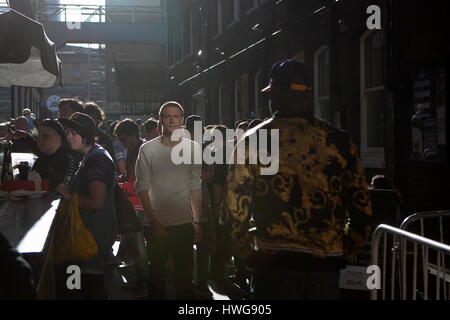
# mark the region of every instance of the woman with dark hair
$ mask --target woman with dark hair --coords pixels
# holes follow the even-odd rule
[[[91,231],[98,247],[98,253],[92,260],[69,263],[78,265],[81,270],[81,290],[68,290],[64,281],[57,285],[63,298],[88,299],[105,299],[104,280],[104,275],[107,265],[113,260],[112,247],[117,237],[117,227],[114,197],[114,173],[115,167],[114,162],[108,152],[95,142],[94,138],[98,130],[92,118],[86,114],[76,112],[68,119],[59,119],[68,132],[68,142],[72,150],[82,153],[84,157],[82,164],[76,174],[70,187],[62,184],[58,185],[56,191],[69,203],[72,199],[74,193],[78,194],[78,205],[80,215],[86,228]]]

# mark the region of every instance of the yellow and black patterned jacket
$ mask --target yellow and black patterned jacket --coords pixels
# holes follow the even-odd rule
[[[246,165],[233,164],[229,168],[220,220],[229,236],[233,254],[247,259],[255,249],[268,253],[286,252],[307,254],[315,259],[333,257],[345,257],[349,259],[355,256],[369,237],[372,211],[363,167],[359,158],[357,147],[346,133],[332,127],[327,123],[318,119],[293,118],[272,120],[270,128],[279,130],[279,172],[274,175],[261,175],[261,165],[247,164],[250,154],[257,151],[248,147],[248,138],[245,149]],[[256,226],[256,242],[248,230],[252,227],[250,219],[253,215]]]

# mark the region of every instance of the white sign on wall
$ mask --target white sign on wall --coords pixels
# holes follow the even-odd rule
[[[61,99],[60,97],[56,95],[51,95],[47,100],[46,104],[49,111],[54,112],[58,112],[59,110],[58,106],[59,102]]]

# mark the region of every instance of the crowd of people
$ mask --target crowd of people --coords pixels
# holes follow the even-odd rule
[[[296,60],[285,60],[272,66],[269,85],[262,92],[270,97],[273,117],[238,121],[232,129],[236,130],[235,141],[226,140],[227,125],[207,125],[199,115],[186,115],[181,104],[172,100],[162,105],[157,116],[143,122],[126,119],[119,121],[107,120],[104,111],[94,102],[83,103],[76,99],[62,99],[59,104],[59,119],[34,120],[28,109],[14,123],[14,131],[7,137],[20,152],[34,152],[38,158],[32,169],[50,180],[51,189],[68,202],[77,194],[79,211],[86,228],[91,231],[98,246],[98,254],[91,260],[78,263],[82,271],[82,290],[68,290],[65,284],[65,265],[57,269],[58,297],[65,299],[107,299],[105,271],[116,260],[130,260],[136,271],[135,285],[144,296],[153,299],[212,299],[210,288],[243,298],[270,299],[339,299],[339,270],[357,254],[369,237],[372,211],[366,182],[356,146],[347,134],[314,117],[307,103],[311,90],[304,65]],[[225,148],[230,144],[244,143],[259,129],[270,129],[279,132],[278,171],[275,175],[260,175],[263,163],[227,164]],[[184,128],[193,136],[196,123],[205,131],[222,133],[223,141],[216,141],[216,152],[223,155],[223,161],[213,164],[190,162],[176,165],[171,157],[174,148],[201,153],[208,145],[186,137],[172,138],[177,129]],[[119,184],[132,204],[142,229],[136,232],[118,235],[117,214],[114,204],[114,183]],[[112,254],[112,245],[120,238],[120,247],[116,258]],[[168,295],[169,279],[173,279],[174,296]],[[246,161],[255,150],[246,146]],[[37,135],[32,136],[30,123],[36,127]]]

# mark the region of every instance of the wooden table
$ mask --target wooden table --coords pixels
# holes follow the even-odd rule
[[[0,203],[0,232],[9,240],[10,244],[18,250],[22,254],[38,254],[42,252],[46,240],[59,203],[59,196],[52,195],[48,197],[37,199],[13,200],[5,201]]]

